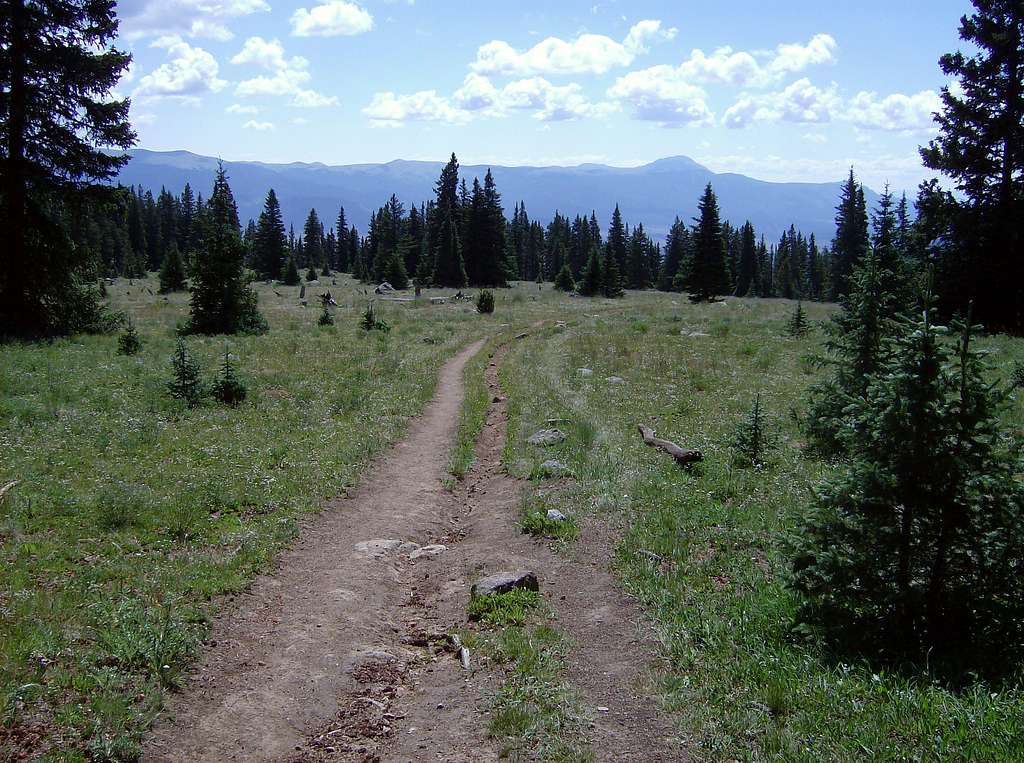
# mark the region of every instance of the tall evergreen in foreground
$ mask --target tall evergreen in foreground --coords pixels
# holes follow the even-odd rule
[[[990,329],[1024,333],[1024,215],[1024,5],[1018,0],[974,0],[975,12],[961,19],[960,36],[972,50],[944,55],[938,62],[944,74],[961,86],[956,93],[947,86],[942,89],[942,109],[936,117],[940,135],[920,151],[925,165],[950,177],[961,194],[962,202],[933,185],[922,207],[927,226],[939,229],[939,263],[937,283],[941,308],[948,314],[962,310],[973,298],[977,317]]]
[[[709,301],[719,295],[728,293],[729,283],[726,261],[725,242],[723,238],[718,206],[712,186],[709,182],[698,205],[699,215],[694,236],[694,256],[689,287],[692,301]]]
[[[288,243],[279,203],[274,189],[270,189],[266,197],[263,209],[258,220],[253,248],[252,261],[253,268],[261,279],[276,279],[281,277],[285,262],[285,257],[288,250]]]
[[[197,253],[191,304],[190,332],[205,334],[263,333],[268,328],[265,320],[258,310],[256,294],[248,287],[243,268],[244,250],[239,231],[236,205],[224,169],[221,165],[217,171],[213,192],[209,201],[204,223],[203,250]]]
[[[71,244],[62,218],[68,209],[82,203],[95,186],[113,177],[129,157],[100,151],[98,146],[128,149],[136,139],[128,120],[129,101],[109,97],[131,58],[112,46],[118,31],[114,0],[7,0],[0,11],[0,217],[4,222],[4,242],[0,249],[0,334],[26,338],[104,328],[98,296],[92,284],[91,266]]]
[[[842,431],[850,458],[848,465],[826,483],[814,511],[807,519],[794,552],[793,585],[805,598],[798,616],[805,632],[820,637],[838,652],[927,661],[933,670],[959,677],[970,671],[1008,675],[1020,661],[1024,634],[1024,603],[1017,589],[1024,562],[1024,489],[1016,477],[1019,465],[997,417],[1006,392],[990,383],[982,354],[972,346],[978,329],[963,321],[955,327],[959,338],[954,350],[943,338],[947,330],[933,324],[931,312],[926,309],[916,321],[901,324],[863,398],[850,402],[849,423]]]

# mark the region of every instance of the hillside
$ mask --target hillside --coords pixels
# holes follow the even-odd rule
[[[715,186],[724,218],[739,226],[749,218],[758,232],[775,241],[791,223],[806,234],[814,233],[822,243],[832,239],[840,183],[771,183],[732,173],[715,173],[685,156],[676,156],[629,169],[588,163],[574,167],[491,167],[509,214],[515,201],[523,200],[530,217],[546,222],[556,210],[571,216],[595,210],[603,227],[607,225],[613,206],[618,203],[628,224],[642,223],[657,240],[664,237],[677,214],[687,221],[695,215],[698,197],[709,180]],[[274,164],[258,162],[225,162],[243,221],[258,216],[267,189],[273,187],[280,199],[285,222],[299,229],[310,208],[315,208],[323,221],[333,223],[340,205],[344,205],[349,219],[363,232],[371,213],[395,193],[406,205],[432,198],[434,184],[443,166],[441,162],[395,160],[387,163],[333,166],[317,163]],[[161,152],[134,149],[131,162],[120,172],[119,181],[157,190],[163,185],[177,194],[187,181],[205,196],[212,186],[217,159],[183,151]],[[485,174],[487,165],[464,165],[460,170],[467,179]],[[876,195],[868,190],[868,204],[873,206]]]

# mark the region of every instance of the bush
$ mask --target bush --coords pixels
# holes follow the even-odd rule
[[[190,407],[195,407],[199,405],[205,395],[205,390],[200,375],[200,368],[189,352],[183,340],[179,336],[175,352],[171,359],[173,377],[167,384],[168,393],[173,397],[184,401]]]
[[[141,349],[142,345],[141,340],[130,318],[129,317],[125,331],[118,337],[118,354],[122,355],[131,356],[137,354]]]
[[[227,347],[225,347],[224,359],[220,376],[210,389],[214,398],[223,403],[235,407],[245,400],[247,395],[247,388],[234,370]]]
[[[493,292],[487,289],[483,289],[479,294],[476,301],[476,308],[479,314],[491,314],[494,312],[495,300]]]

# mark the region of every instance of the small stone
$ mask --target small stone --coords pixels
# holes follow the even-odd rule
[[[544,429],[536,432],[527,439],[528,444],[534,446],[546,446],[560,443],[566,439],[565,433],[558,429]]]
[[[568,521],[568,517],[560,511],[556,509],[548,509],[546,513],[547,519],[553,521]]]
[[[414,560],[426,557],[439,555],[447,550],[446,545],[436,544],[431,544],[416,549],[409,554],[409,559]]]
[[[621,384],[626,382],[622,377],[616,376],[610,376],[606,377],[606,381],[610,383],[617,384]]]
[[[540,465],[539,470],[543,475],[558,476],[568,474],[570,471],[569,467],[565,464],[557,460],[551,459],[545,461]]]
[[[608,712],[609,708],[605,706],[598,706],[597,709],[600,712]]]
[[[403,541],[396,539],[373,539],[356,543],[354,548],[359,553],[367,555],[376,558],[383,558],[403,545]]]
[[[578,371],[579,376],[584,377],[589,377],[593,375],[593,370],[588,368],[579,368]]]
[[[414,552],[421,547],[419,545],[413,542],[406,541],[396,548],[397,552],[401,554],[410,554]]]
[[[539,584],[535,573],[528,570],[516,570],[496,573],[483,578],[474,583],[471,589],[471,597],[482,596],[507,592],[516,589],[539,591]]]

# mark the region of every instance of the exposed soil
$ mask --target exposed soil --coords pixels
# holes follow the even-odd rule
[[[487,380],[493,399],[476,451],[476,465],[452,493],[442,487],[463,395],[462,368],[483,343],[478,341],[443,366],[434,400],[411,426],[407,437],[376,464],[350,498],[334,500],[301,531],[298,541],[278,561],[275,571],[262,577],[217,618],[201,663],[185,690],[170,699],[167,717],[155,726],[144,761],[498,761],[497,743],[487,737],[487,696],[500,679],[471,655],[471,670],[462,669],[448,636],[466,624],[466,605],[471,581],[490,572],[523,567],[537,571],[543,594],[557,614],[557,626],[574,645],[567,660],[566,675],[582,697],[596,756],[599,761],[673,761],[686,760],[646,681],[657,652],[636,605],[621,592],[609,567],[615,537],[604,519],[589,517],[569,555],[558,554],[518,531],[521,485],[506,474],[500,460],[507,429],[507,406],[497,378],[504,348],[488,363]],[[435,556],[420,550],[433,543],[447,547]]]

